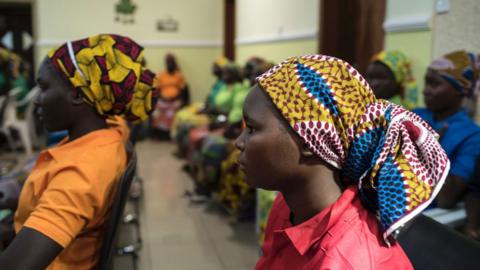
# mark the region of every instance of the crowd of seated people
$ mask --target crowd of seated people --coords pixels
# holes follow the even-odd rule
[[[243,70],[225,58],[220,58],[213,64],[212,72],[218,79],[214,84],[204,104],[194,104],[180,111],[175,118],[176,127],[172,135],[178,146],[178,155],[185,158],[186,164],[185,168],[191,176],[195,186],[194,190],[186,192],[192,202],[203,202],[212,197],[222,204],[236,218],[252,218],[254,213],[255,192],[245,182],[236,162],[238,152],[234,151],[233,141],[240,133],[243,128],[242,121],[243,117],[242,110],[244,101],[250,89],[255,83],[255,78],[272,66],[266,61],[257,57],[253,57],[246,62]]]
[[[424,174],[432,178],[421,195],[420,188],[403,186],[400,192],[411,195],[414,189],[420,211],[435,197],[429,208],[453,208],[464,203],[467,215],[465,227],[459,228],[473,239],[480,240],[480,128],[472,118],[475,106],[464,107],[475,102],[480,74],[478,56],[472,52],[454,51],[432,61],[426,71],[422,103],[419,99],[419,91],[408,57],[399,51],[383,51],[373,56],[365,75],[366,84],[349,65],[337,59],[328,59],[348,74],[347,87],[354,83],[365,99],[361,101],[331,102],[325,93],[318,94],[321,105],[301,99],[323,89],[315,84],[315,70],[322,70],[323,59],[308,56],[293,58],[273,68],[273,64],[259,57],[252,57],[242,67],[222,56],[212,64],[212,73],[216,80],[203,103],[190,103],[187,83],[174,55],[166,54],[165,69],[156,76],[144,68],[144,60],[131,52],[104,50],[128,55],[108,61],[128,61],[134,68],[130,74],[141,77],[134,85],[120,85],[114,82],[95,82],[90,71],[79,64],[97,57],[94,52],[70,56],[67,43],[50,53],[42,63],[37,81],[43,92],[39,104],[44,111],[48,131],[68,130],[69,137],[53,148],[41,153],[30,177],[16,185],[0,185],[19,194],[18,201],[0,201],[0,221],[0,243],[8,247],[0,256],[0,263],[20,263],[22,252],[32,252],[32,259],[21,262],[26,267],[35,266],[58,265],[59,269],[76,269],[78,256],[95,259],[82,262],[82,267],[94,265],[99,259],[92,252],[100,245],[100,241],[93,241],[108,214],[109,202],[107,198],[125,166],[124,146],[128,132],[121,119],[104,121],[120,114],[127,120],[146,120],[152,111],[148,129],[166,134],[177,147],[175,155],[185,160],[184,168],[192,178],[194,189],[186,191],[186,196],[191,202],[198,203],[214,200],[224,206],[236,220],[250,220],[257,218],[264,253],[256,269],[272,267],[280,262],[296,266],[309,264],[292,253],[299,245],[280,247],[294,260],[290,262],[275,259],[273,235],[279,231],[289,232],[287,226],[323,221],[324,216],[313,215],[327,209],[332,216],[333,208],[325,206],[361,208],[361,221],[385,231],[383,235],[369,235],[391,244],[388,238],[398,226],[396,222],[407,214],[392,214],[386,207],[398,207],[388,199],[371,202],[382,187],[364,184],[354,188],[351,184],[362,177],[370,177],[372,183],[387,175],[387,160],[383,160],[371,149],[359,148],[364,157],[369,157],[373,167],[358,175],[360,168],[367,165],[349,157],[341,156],[346,146],[354,145],[355,141],[347,128],[348,117],[365,117],[357,114],[360,109],[340,120],[336,114],[351,107],[378,104],[377,119],[369,119],[364,122],[385,133],[396,132],[393,162],[402,163],[401,150],[419,148],[413,160],[430,166],[434,156],[443,161],[445,155],[450,161],[450,169],[426,167]],[[22,89],[16,98],[22,99],[29,91],[29,66],[17,56],[5,50],[0,50],[0,94],[6,96],[12,88]],[[114,35],[100,35],[79,42],[88,42],[89,46],[110,46],[116,42],[126,42],[128,46],[138,46],[134,41]],[[409,116],[415,126],[392,131],[386,128],[395,120],[388,117],[391,109]],[[316,201],[293,194],[297,187],[309,192],[316,190],[322,195],[328,190],[339,196],[327,201]],[[375,208],[382,210],[379,225],[354,201],[358,193]],[[386,254],[380,246],[374,251],[394,259],[401,266],[408,266],[403,253],[396,245]],[[419,144],[417,129],[432,137],[438,136],[438,144],[431,145],[436,151]],[[416,185],[422,180],[412,161],[407,159],[403,168],[412,172],[410,182]],[[84,184],[86,189],[66,187],[58,179],[73,178]],[[115,163],[92,164],[91,160],[99,161],[113,152],[120,157]],[[317,137],[310,133],[320,126],[335,129],[335,136],[326,132]],[[318,184],[311,177],[317,173],[325,174],[334,182]],[[306,203],[311,213],[302,212],[301,207],[287,211],[293,202]],[[128,88],[144,101],[136,104],[123,88]],[[106,177],[100,186],[90,175],[97,172]],[[286,74],[296,74],[298,81],[284,85]],[[345,89],[332,86],[331,93],[343,97]],[[277,128],[275,132],[258,136],[266,126]],[[383,151],[382,145],[371,135],[372,145]],[[102,97],[114,93],[113,103],[106,102]],[[285,182],[274,183],[267,179],[273,175]],[[381,100],[387,100],[410,111],[388,105]],[[299,115],[310,119],[311,126],[305,125]],[[339,182],[337,173],[352,182]],[[274,149],[273,141],[286,143]],[[318,151],[319,145],[328,147],[329,151]],[[18,115],[24,114],[25,108],[18,108]],[[285,138],[275,133],[280,131],[287,134]],[[247,164],[251,175],[247,177],[245,168]],[[303,161],[296,165],[293,156]],[[52,102],[65,105],[53,107]],[[43,249],[39,256],[34,250]],[[429,157],[419,155],[423,150]],[[98,61],[99,70],[105,67]],[[76,71],[80,76],[69,76]],[[305,233],[299,228],[294,233]],[[130,125],[133,133],[137,126]],[[256,171],[265,170],[272,175]],[[111,146],[103,150],[104,144]]]

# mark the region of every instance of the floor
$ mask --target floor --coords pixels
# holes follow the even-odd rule
[[[141,232],[144,241],[139,261],[139,268],[143,270],[169,269],[176,270],[193,269],[200,270],[204,269],[213,270],[240,270],[253,269],[258,256],[258,247],[253,222],[233,223],[225,213],[215,203],[197,204],[191,204],[183,195],[185,190],[191,187],[191,181],[186,174],[181,171],[182,162],[172,156],[174,149],[172,144],[164,142],[146,141],[138,143],[136,147],[139,163],[139,175],[144,179],[144,199],[140,206],[141,220]],[[130,270],[128,258],[120,258],[116,263],[115,269],[125,268]]]

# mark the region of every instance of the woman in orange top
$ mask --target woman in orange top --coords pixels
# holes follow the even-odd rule
[[[15,228],[17,235],[11,244],[0,256],[0,268],[5,269],[93,269],[98,261],[98,252],[102,245],[102,230],[108,217],[117,181],[125,169],[126,157],[124,139],[125,135],[121,128],[108,128],[106,117],[121,115],[127,120],[146,119],[152,108],[152,99],[156,98],[152,89],[154,74],[142,66],[143,48],[130,39],[122,36],[103,34],[76,41],[69,42],[50,52],[41,65],[37,77],[37,82],[42,91],[36,103],[42,108],[45,125],[48,131],[68,130],[69,137],[58,145],[41,153],[32,172],[24,184],[15,218]]]
[[[175,114],[178,110],[188,102],[184,97],[186,84],[183,76],[178,66],[175,56],[171,54],[166,54],[165,60],[166,70],[160,73],[155,77],[155,81],[154,83],[159,93],[160,98],[157,102],[155,110],[152,119],[152,126],[156,129],[169,132],[172,126]]]

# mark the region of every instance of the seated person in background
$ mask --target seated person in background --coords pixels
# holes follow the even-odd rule
[[[214,62],[212,66],[212,74],[215,76],[216,80],[211,89],[206,99],[205,103],[194,103],[178,111],[175,116],[172,126],[171,132],[171,136],[176,142],[178,146],[177,156],[184,158],[188,144],[188,133],[192,128],[207,127],[210,122],[208,113],[210,108],[214,108],[214,101],[220,89],[223,87],[224,83],[222,79],[223,73],[223,69],[229,62],[228,58],[222,57]]]
[[[104,34],[67,43],[50,52],[41,65],[36,79],[41,90],[37,103],[42,109],[45,125],[48,131],[68,130],[69,137],[58,145],[41,153],[34,168],[23,187],[15,216],[15,229],[17,234],[10,246],[0,254],[0,268],[5,269],[93,269],[99,260],[98,253],[102,245],[102,232],[105,223],[109,218],[109,211],[119,177],[123,174],[126,164],[126,154],[124,141],[127,136],[121,132],[122,128],[108,128],[106,117],[121,115],[127,120],[141,120],[146,119],[153,106],[152,101],[156,99],[153,84],[154,74],[142,66],[143,48],[129,38],[110,34]],[[120,120],[112,123],[125,127]]]
[[[441,186],[448,171],[449,160],[435,138],[435,132],[415,114],[385,100],[377,100],[367,83],[351,65],[339,59],[321,55],[309,55],[290,58],[275,66],[257,79],[258,85],[251,90],[244,105],[244,118],[247,126],[235,143],[241,152],[238,161],[246,176],[246,180],[251,186],[280,192],[271,210],[266,231],[266,237],[256,269],[412,269],[412,265],[400,246],[393,238],[401,227],[429,204]]]
[[[0,48],[0,96],[3,96],[8,94],[12,87],[13,74],[12,73],[11,57],[13,53],[8,50],[4,48]]]
[[[417,84],[411,72],[411,66],[410,62],[404,54],[399,51],[382,51],[374,56],[368,67],[365,78],[371,86],[377,98],[385,99],[409,109],[414,109],[417,105]]]
[[[242,75],[244,83],[250,87],[252,87],[252,79],[253,78],[257,68],[261,66],[265,66],[268,64],[267,61],[262,58],[253,56],[255,57],[253,57],[249,58],[246,62],[242,71]],[[256,76],[253,79],[253,84],[255,84],[255,80]]]
[[[195,182],[198,183],[199,178],[203,178],[204,172],[202,162],[204,155],[210,156],[217,161],[223,160],[227,155],[225,146],[227,141],[223,135],[227,129],[241,121],[242,117],[241,110],[244,99],[250,88],[242,83],[242,79],[239,68],[234,64],[228,64],[223,71],[223,80],[225,84],[219,91],[214,101],[214,107],[210,108],[208,113],[212,117],[209,126],[205,128],[195,128],[190,130],[188,139],[189,145],[187,155],[187,161],[189,165],[189,170],[193,177]],[[200,186],[196,185],[196,192],[205,195],[209,195],[211,190],[206,187],[200,191]],[[201,200],[205,200],[204,196]]]
[[[238,152],[233,145],[233,141],[241,132],[243,127],[242,123],[243,109],[244,102],[249,90],[256,82],[256,77],[262,74],[273,66],[265,61],[256,61],[247,63],[246,67],[250,66],[249,71],[242,74],[249,76],[243,80],[248,82],[248,88],[236,95],[234,101],[234,107],[229,116],[230,123],[222,134],[214,134],[207,137],[204,142],[197,162],[198,170],[198,174],[195,179],[197,186],[206,186],[209,193],[215,192],[215,198],[227,208],[232,217],[236,220],[250,219],[254,217],[255,203],[255,191],[245,183],[243,174],[239,169],[236,160],[238,156]],[[252,58],[257,60],[260,58]]]
[[[472,178],[476,161],[480,154],[480,129],[467,114],[466,110],[462,108],[462,102],[464,98],[471,98],[474,88],[479,77],[479,71],[477,67],[475,55],[464,51],[457,51],[445,55],[438,59],[434,60],[428,68],[425,78],[425,88],[423,92],[426,108],[413,110],[440,134],[439,141],[451,161],[451,169],[445,183],[436,200],[437,206],[443,208],[451,208],[464,198],[468,183]]]
[[[467,215],[467,220],[465,228],[465,234],[474,239],[480,242],[480,159],[477,159],[476,167],[474,176],[468,186],[467,193],[465,197],[465,207]]]
[[[170,132],[176,112],[182,107],[187,104],[185,99],[186,83],[184,78],[177,63],[175,56],[171,54],[166,54],[165,61],[166,70],[161,72],[155,77],[154,84],[158,92],[159,96],[152,118],[152,126],[153,128],[161,131]]]

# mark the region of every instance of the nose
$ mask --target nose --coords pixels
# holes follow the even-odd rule
[[[239,136],[237,138],[234,143],[235,146],[238,150],[243,151],[245,147],[244,136],[245,138],[245,130],[243,130]]]

